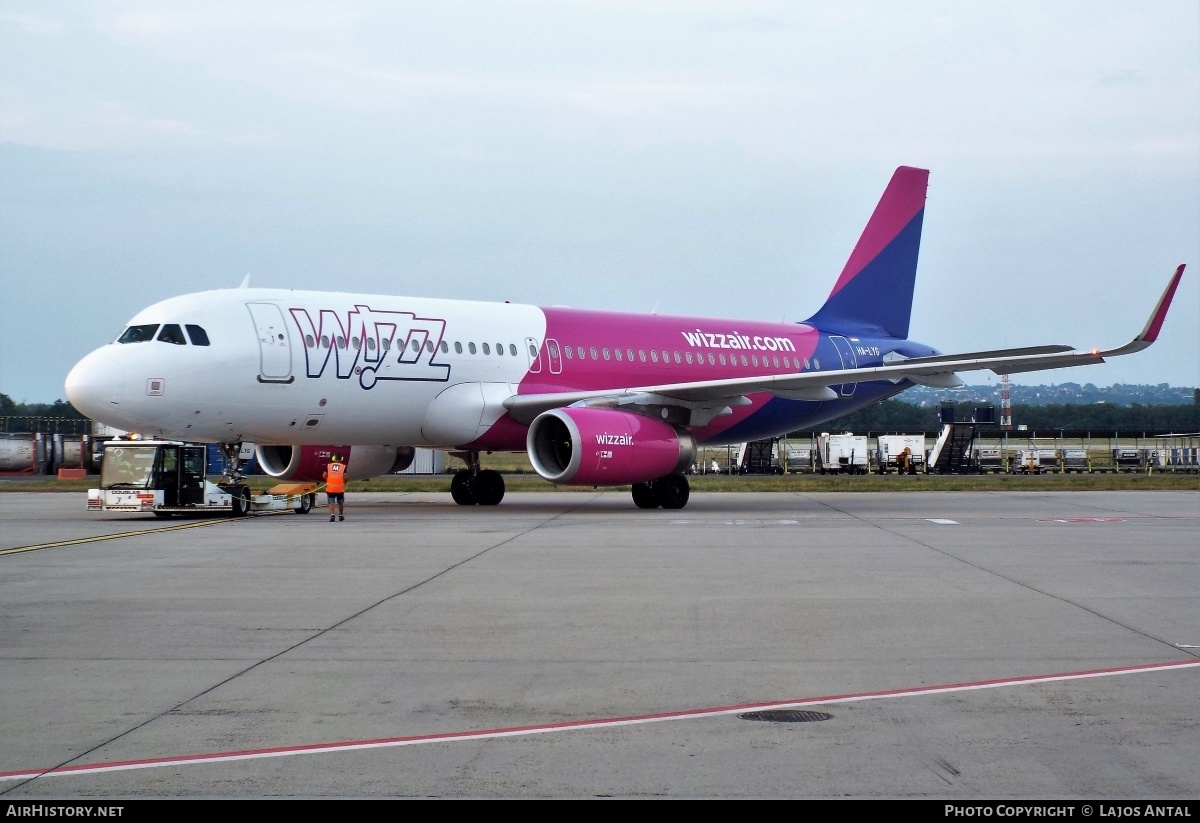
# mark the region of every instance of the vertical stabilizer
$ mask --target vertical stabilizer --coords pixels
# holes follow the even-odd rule
[[[805,322],[823,330],[885,335],[903,339],[908,335],[929,170],[901,166],[896,170],[823,307]]]

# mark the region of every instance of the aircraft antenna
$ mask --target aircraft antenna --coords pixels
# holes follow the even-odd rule
[[[1003,374],[1001,377],[1001,406],[999,426],[1000,430],[1008,431],[1013,429],[1012,422],[1010,379],[1010,374]]]

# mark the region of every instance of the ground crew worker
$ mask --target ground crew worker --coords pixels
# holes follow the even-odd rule
[[[911,454],[911,448],[907,446],[897,455],[897,466],[899,474],[914,473],[913,468]]]
[[[341,454],[334,453],[322,476],[325,483],[331,523],[335,521],[335,508],[337,521],[344,521],[344,499],[346,472]]]

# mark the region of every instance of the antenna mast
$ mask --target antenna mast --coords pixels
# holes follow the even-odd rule
[[[1010,376],[1004,373],[1001,377],[1001,405],[999,426],[1000,430],[1006,431],[1013,430],[1011,402]]]

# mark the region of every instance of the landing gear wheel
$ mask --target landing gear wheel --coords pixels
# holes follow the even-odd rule
[[[687,504],[690,494],[690,488],[686,476],[679,474],[672,474],[654,481],[653,487],[657,498],[661,506],[665,509],[681,509]]]
[[[635,504],[638,508],[647,509],[651,509],[659,507],[660,503],[655,492],[654,487],[652,483],[637,483],[632,485],[632,497]]]
[[[479,505],[492,506],[499,504],[503,498],[505,491],[503,476],[498,472],[493,470],[482,470],[470,480],[470,487],[475,500]]]
[[[470,471],[458,471],[453,475],[451,486],[451,491],[452,499],[459,505],[474,505],[477,501],[472,487]]]
[[[239,485],[231,488],[230,492],[232,496],[232,506],[231,515],[235,517],[245,516],[249,512],[250,496],[250,491],[248,487]]]
[[[297,514],[306,514],[310,512],[313,506],[313,501],[314,495],[305,494],[299,497],[295,510]]]

